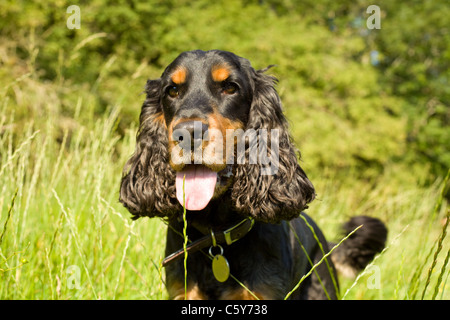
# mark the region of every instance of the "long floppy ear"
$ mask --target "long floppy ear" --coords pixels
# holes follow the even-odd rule
[[[261,149],[269,155],[270,164],[261,164],[262,157],[256,164],[247,163],[236,166],[232,197],[238,210],[263,222],[277,223],[283,220],[289,220],[298,216],[303,209],[307,208],[307,204],[313,200],[315,196],[314,188],[302,168],[298,165],[297,153],[300,154],[291,141],[288,131],[288,124],[282,112],[281,101],[274,87],[277,82],[276,78],[263,74],[267,69],[256,71],[252,70],[254,85],[254,94],[246,130],[254,130],[259,137],[253,144],[253,148],[249,145],[253,143],[246,144],[245,156],[247,160],[256,152],[261,156]],[[262,135],[268,136],[268,141],[263,139]]]
[[[140,126],[137,134],[136,143],[136,148],[134,153],[124,166],[120,189],[120,201],[133,215],[133,220],[143,216],[155,217],[154,216],[171,218],[173,214],[179,210],[180,206],[176,198],[175,183],[175,172],[169,167],[168,142],[167,132],[161,104],[161,79],[156,80],[149,80],[146,85],[146,92],[147,96],[142,107],[140,118]]]

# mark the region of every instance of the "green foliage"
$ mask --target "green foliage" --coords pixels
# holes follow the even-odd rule
[[[346,215],[367,214],[380,217],[388,223],[391,239],[398,238],[377,262],[383,271],[383,290],[372,291],[360,283],[343,283],[342,288],[353,288],[347,298],[414,298],[426,292],[425,297],[448,297],[447,244],[438,252],[433,245],[443,234],[441,225],[447,210],[448,184],[441,181],[450,166],[450,85],[450,35],[448,26],[449,6],[442,0],[400,2],[381,0],[377,3],[381,10],[381,30],[368,30],[366,25],[368,1],[293,0],[230,0],[226,1],[144,0],[113,1],[109,0],[79,1],[82,28],[70,30],[66,26],[68,2],[63,0],[46,2],[4,0],[0,12],[0,259],[0,298],[165,298],[159,260],[163,256],[164,228],[159,221],[146,220],[131,224],[125,211],[116,200],[122,166],[132,152],[144,85],[147,79],[159,77],[165,66],[183,51],[197,49],[219,49],[232,51],[250,60],[257,70],[275,64],[269,72],[280,78],[278,88],[291,128],[291,133],[303,155],[302,165],[316,187],[319,196],[309,211],[328,236],[334,233]],[[67,289],[67,266],[77,265],[82,271],[82,290]],[[436,274],[427,273],[431,263],[435,268]],[[438,200],[440,210],[432,211]],[[440,189],[444,198],[436,199]]]
[[[384,86],[391,88],[391,94],[400,97],[404,100],[403,112],[408,115],[409,122],[407,127],[409,156],[415,159],[412,161],[431,162],[434,173],[445,174],[450,164],[450,132],[448,128],[450,124],[450,31],[447,18],[450,14],[450,8],[446,1],[434,0],[432,1],[413,1],[406,6],[390,1],[384,1],[379,5],[386,9],[386,21],[381,32],[376,35],[374,42],[385,57],[381,63],[380,68],[385,77],[380,78]]]

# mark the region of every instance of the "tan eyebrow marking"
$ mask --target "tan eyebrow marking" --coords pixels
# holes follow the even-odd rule
[[[179,67],[172,73],[171,78],[171,80],[176,84],[181,84],[185,82],[186,80],[187,75],[187,71],[185,67]]]
[[[224,81],[230,76],[231,72],[229,66],[225,65],[216,65],[214,66],[213,66],[211,71],[212,77],[215,82],[220,82]]]

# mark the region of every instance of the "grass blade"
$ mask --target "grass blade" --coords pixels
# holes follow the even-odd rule
[[[73,237],[81,259],[84,268],[93,292],[95,298],[97,301],[98,297],[96,291],[91,278],[89,270],[87,266],[85,256],[82,249],[77,235],[76,228],[73,224],[70,218],[68,213],[64,207],[58,195],[54,189],[52,189],[52,191],[69,225],[69,228]]]
[[[447,252],[447,254],[442,268],[440,273],[436,284],[434,294],[433,292],[432,300],[435,300],[437,295],[439,291],[439,288],[441,284],[442,280],[446,270],[447,265],[449,260],[450,254],[450,248]],[[445,287],[444,285],[443,290],[444,292]]]
[[[425,286],[422,293],[421,300],[423,300],[425,296],[426,291],[430,282],[432,273],[436,265],[439,254],[442,249],[443,245],[443,241],[446,236],[447,232],[447,228],[449,224],[450,220],[450,216],[447,211],[446,221],[439,237],[437,248],[435,252],[431,266],[428,271],[428,273],[426,281]],[[444,193],[446,189],[450,174],[450,169],[449,169],[443,183],[438,201],[436,203],[433,214],[433,218],[436,216],[442,205],[442,202],[444,197]]]
[[[378,259],[378,258],[382,256],[386,250],[388,250],[391,245],[396,242],[399,237],[404,233],[409,226],[410,225],[408,225],[404,227],[404,228],[390,243],[390,244],[383,249],[372,261],[372,262],[368,264],[364,270],[357,277],[353,283],[347,290],[342,298],[344,301],[347,295],[351,290],[358,282],[361,277],[366,273],[366,271],[370,269]]]
[[[8,222],[11,216],[11,213],[14,206],[16,197],[18,193],[18,189],[17,187],[14,195],[11,201],[11,204],[8,210],[7,216],[4,225],[3,230],[0,236],[0,245],[2,244],[3,238],[6,231]]]
[[[131,224],[129,232],[127,238],[126,243],[124,248],[120,265],[117,275],[116,284],[114,290],[113,296],[113,300],[117,299],[116,298],[116,293],[119,285],[120,279],[120,275],[123,269],[123,265],[126,257],[126,255],[131,237],[132,233],[131,230],[134,226],[135,222],[134,220]]]
[[[331,255],[334,250],[338,247],[353,234],[359,229],[363,226],[361,225],[360,225],[351,232],[345,237],[337,244],[326,254],[311,268],[309,272],[304,275],[289,293],[285,296],[284,300],[287,300],[299,287],[304,280],[323,262],[327,257]]]
[[[450,220],[450,216],[448,215],[444,226],[438,241],[438,243],[433,259],[431,266],[428,271],[426,282],[422,293],[421,300],[425,299],[425,294],[429,284],[431,280],[431,276],[437,263],[437,260],[441,250],[442,250],[443,245],[443,241],[446,236],[447,232],[447,228],[449,224]]]
[[[183,221],[184,223],[183,230],[184,244],[183,242],[184,256],[184,282],[185,296],[185,300],[187,300],[187,260],[188,256],[187,247],[188,240],[187,233],[187,221],[186,216],[185,195],[185,174],[183,177]]]

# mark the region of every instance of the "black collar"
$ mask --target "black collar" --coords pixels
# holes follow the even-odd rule
[[[198,230],[204,234],[206,233],[206,235],[195,241],[190,243],[186,247],[186,251],[189,253],[193,253],[198,251],[207,247],[216,246],[221,244],[225,244],[230,245],[235,242],[244,237],[252,228],[254,224],[254,218],[247,218],[238,222],[238,223],[223,231],[214,231],[211,229],[205,232],[204,228],[199,227],[194,224],[193,226]],[[169,264],[183,257],[185,251],[182,247],[181,249],[171,254],[164,259],[162,263],[163,267],[165,267]]]

